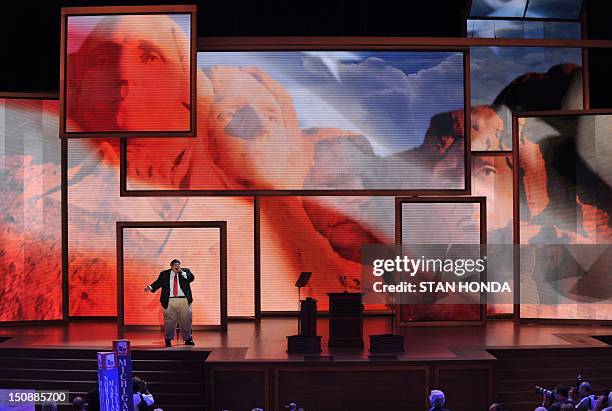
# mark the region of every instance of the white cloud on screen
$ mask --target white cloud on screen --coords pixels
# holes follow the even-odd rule
[[[321,77],[320,81],[314,81],[309,84],[310,88],[346,116],[351,118],[370,140],[378,154],[385,155],[413,148],[421,144],[433,115],[443,112],[462,108],[463,92],[462,53],[453,53],[437,65],[409,74],[377,57],[370,57],[357,63],[343,61],[338,71],[341,82],[335,87],[330,87],[329,81],[324,81],[327,74],[323,65],[311,60],[304,60],[304,69],[315,76]]]
[[[308,51],[304,53],[308,56],[314,57],[320,59],[320,60],[337,81],[341,81],[339,70],[343,62],[350,61],[357,61],[362,59],[358,54],[350,52],[330,52],[312,51]]]

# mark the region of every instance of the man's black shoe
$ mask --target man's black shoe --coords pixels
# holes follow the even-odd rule
[[[185,346],[186,345],[194,346],[195,344],[192,338],[188,339],[190,340],[185,340],[184,344],[185,342]]]
[[[167,347],[171,347],[171,339],[165,339],[165,346]]]

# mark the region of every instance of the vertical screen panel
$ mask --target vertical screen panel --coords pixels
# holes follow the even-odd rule
[[[438,51],[312,51],[306,52],[281,51],[277,52],[198,52],[198,86],[199,110],[198,137],[192,141],[184,141],[182,165],[193,164],[179,188],[185,190],[288,190],[367,189],[440,190],[465,188],[464,123],[464,54]],[[177,189],[176,185],[158,177],[172,168],[175,155],[166,155],[167,144],[130,141],[127,150],[127,189]],[[168,150],[181,153],[175,142]]]
[[[453,203],[449,202],[403,202],[401,206],[401,243],[404,250],[410,250],[410,244],[418,245],[423,244],[481,244],[480,221],[480,203],[462,202]],[[428,321],[481,321],[480,305],[474,304],[440,304],[430,304],[412,305],[404,304],[400,305],[400,321],[405,322]]]
[[[494,121],[502,120],[501,126],[496,124],[497,133],[485,138],[472,140],[471,149],[476,151],[497,150],[512,150],[511,110],[518,112],[542,110],[579,109],[583,108],[582,71],[582,50],[574,48],[506,47],[471,47],[470,52],[471,104],[475,109],[479,106],[494,105],[494,109],[499,120],[493,120],[494,115],[489,113],[487,124],[492,125]]]
[[[345,289],[343,276],[347,277],[346,290],[356,292],[360,290],[361,265],[361,246],[369,244],[389,244],[394,242],[394,197],[350,197],[330,196],[326,197],[262,197],[258,198],[260,221],[261,272],[262,311],[297,311],[298,294],[295,282],[301,271],[309,271],[313,273],[308,285],[302,291],[302,297],[308,296],[318,299],[318,309],[328,310],[328,292],[341,292]],[[365,307],[370,310],[385,307]]]
[[[520,244],[531,245],[531,253],[521,250],[521,316],[527,318],[608,320],[612,313],[612,296],[609,284],[609,268],[612,264],[609,246],[612,242],[612,168],[610,160],[612,156],[612,145],[609,138],[612,131],[612,115],[585,115],[581,116],[540,117],[519,119],[519,173]],[[573,263],[574,259],[560,260],[563,264],[555,265],[557,272],[563,275],[548,275],[549,253],[539,253],[537,247],[550,244],[567,245],[557,251],[570,250],[570,254],[576,255],[582,249],[571,245],[582,245],[584,250],[597,253],[589,264],[581,264],[587,261],[577,257],[578,265]]]
[[[76,133],[135,132],[189,132],[191,121],[191,51],[193,46],[191,40],[191,14],[126,14],[122,15],[66,15],[65,74],[65,134]]]
[[[0,263],[3,281],[0,287],[0,321],[45,320],[62,319],[61,232],[61,145],[58,136],[58,102],[50,100],[0,99],[0,207],[2,215],[0,226]]]
[[[254,209],[252,197],[119,197],[119,141],[111,139],[96,139],[80,140],[70,139],[68,143],[68,162],[69,184],[68,188],[69,216],[68,224],[70,292],[70,314],[77,316],[116,316],[116,234],[115,222],[120,221],[227,221],[228,267],[228,316],[254,316]],[[151,263],[142,267],[143,271],[153,275],[161,271],[160,266]],[[159,252],[163,254],[166,244],[158,244]],[[176,255],[181,261],[186,256]]]
[[[513,177],[512,158],[510,154],[502,156],[472,155],[472,175],[471,182],[473,195],[486,197],[487,211],[487,244],[513,244]],[[491,247],[487,262],[489,280],[498,281],[508,281],[511,285],[513,282],[513,261],[510,248]],[[492,293],[488,295],[487,314],[492,315],[513,313],[513,304],[506,302],[495,303],[496,294]],[[511,301],[509,297],[506,301]]]
[[[154,272],[142,271],[143,266],[158,266],[161,271],[169,268],[171,260],[179,256],[182,269],[189,268],[196,278],[191,284],[193,300],[192,309],[193,325],[221,325],[220,278],[221,274],[220,257],[220,228],[127,228],[123,228],[124,295],[124,325],[163,325],[163,312],[159,300],[161,289],[154,294],[148,293],[144,294],[144,286],[156,280],[157,276]],[[160,252],[161,243],[164,251]]]

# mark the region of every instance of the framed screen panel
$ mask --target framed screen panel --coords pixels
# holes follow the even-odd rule
[[[468,183],[465,138],[465,55],[462,51],[418,50],[378,51],[374,50],[322,51],[214,51],[198,53],[198,98],[200,103],[198,135],[195,141],[184,141],[184,155],[179,159],[185,175],[172,170],[176,156],[165,156],[166,143],[126,140],[125,155],[125,175],[122,179],[122,196],[147,196],[155,192],[178,191],[183,195],[350,195],[402,193],[466,193]],[[173,173],[173,181],[162,178]],[[183,152],[173,146],[172,151]]]
[[[516,148],[515,159],[518,163],[515,175],[517,195],[515,207],[515,219],[520,219],[517,235],[518,242],[521,246],[520,289],[520,319],[526,321],[547,321],[586,322],[609,321],[612,311],[612,290],[609,285],[609,268],[612,263],[612,221],[612,168],[610,164],[612,145],[609,138],[612,127],[612,112],[603,110],[590,111],[544,112],[527,113],[515,119],[517,130],[514,137]],[[553,252],[559,256],[551,266],[550,256]]]
[[[410,197],[406,198],[398,197],[396,201],[396,244],[402,244],[403,249],[411,244],[454,244],[458,245],[469,244],[487,244],[486,203],[486,197]],[[486,304],[424,304],[416,305],[400,304],[396,314],[396,319],[400,325],[434,325],[447,324],[451,325],[482,324],[486,318]]]
[[[194,328],[209,328],[226,329],[227,325],[227,249],[226,222],[204,222],[191,221],[178,223],[170,222],[117,222],[118,312],[118,322],[120,326],[147,326],[163,324],[163,312],[159,300],[159,292],[155,294],[144,294],[143,287],[158,278],[156,274],[142,268],[156,263],[161,271],[170,267],[170,261],[178,257],[183,268],[189,268],[196,278],[191,284],[193,299],[191,306]],[[174,239],[179,239],[162,252],[156,247],[151,247],[151,241],[146,240],[151,237],[163,239],[170,242]]]
[[[496,280],[505,280],[513,283],[514,264],[510,245],[513,244],[514,223],[513,214],[513,170],[511,153],[479,152],[481,153],[472,153],[471,182],[473,195],[485,197],[487,206],[487,244],[492,245],[489,249],[494,253],[488,253],[488,273],[493,275]],[[512,315],[514,310],[511,298],[504,297],[504,301],[495,302],[497,298],[496,294],[492,293],[488,295],[487,308],[487,315],[495,317]],[[508,245],[508,247],[497,247],[497,245]]]
[[[227,221],[228,239],[228,316],[233,317],[247,317],[255,315],[254,308],[254,203],[252,197],[141,197],[137,198],[119,197],[119,139],[67,139],[68,154],[67,165],[68,182],[67,186],[68,206],[67,228],[68,232],[68,265],[70,296],[70,316],[116,316],[116,245],[115,222],[120,221],[149,221],[170,222],[193,221]],[[157,248],[161,250],[172,246],[172,241],[148,236],[146,249]],[[161,270],[157,264],[143,264],[143,270],[149,273],[157,273]],[[102,289],[99,284],[107,284]]]
[[[261,310],[268,313],[294,311],[298,309],[298,291],[294,284],[301,271],[312,271],[312,276],[307,286],[302,289],[301,296],[317,298],[317,308],[325,312],[328,308],[328,292],[341,292],[345,290],[355,292],[360,290],[361,272],[361,246],[372,244],[392,244],[394,232],[394,198],[373,196],[350,197],[346,196],[284,197],[257,197],[258,209],[261,291]],[[365,310],[387,310],[384,305],[366,305]]]
[[[0,97],[0,205],[3,215],[0,225],[0,261],[2,280],[0,287],[0,322],[59,320],[63,318],[62,290],[63,286],[62,263],[61,211],[62,207],[61,190],[61,143],[58,139],[58,101],[45,96],[23,95],[18,98]]]
[[[60,137],[192,136],[196,135],[196,118],[197,110],[195,77],[196,73],[196,6],[121,6],[119,7],[62,8],[61,18]]]

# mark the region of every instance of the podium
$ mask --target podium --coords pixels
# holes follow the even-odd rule
[[[303,335],[313,336],[317,334],[316,323],[317,325],[317,303],[316,305],[317,300],[309,297],[305,299],[300,301],[299,325],[298,334]]]
[[[287,351],[289,353],[312,354],[321,352],[321,336],[316,336],[316,326],[317,320],[316,315],[317,311],[316,304],[317,300],[312,298],[307,298],[300,301],[300,309],[298,323],[298,335],[287,336],[287,342],[288,346]]]
[[[329,347],[353,347],[358,348],[363,347],[363,323],[362,314],[363,310],[361,293],[355,293],[344,292],[340,293],[328,293],[329,301]]]

